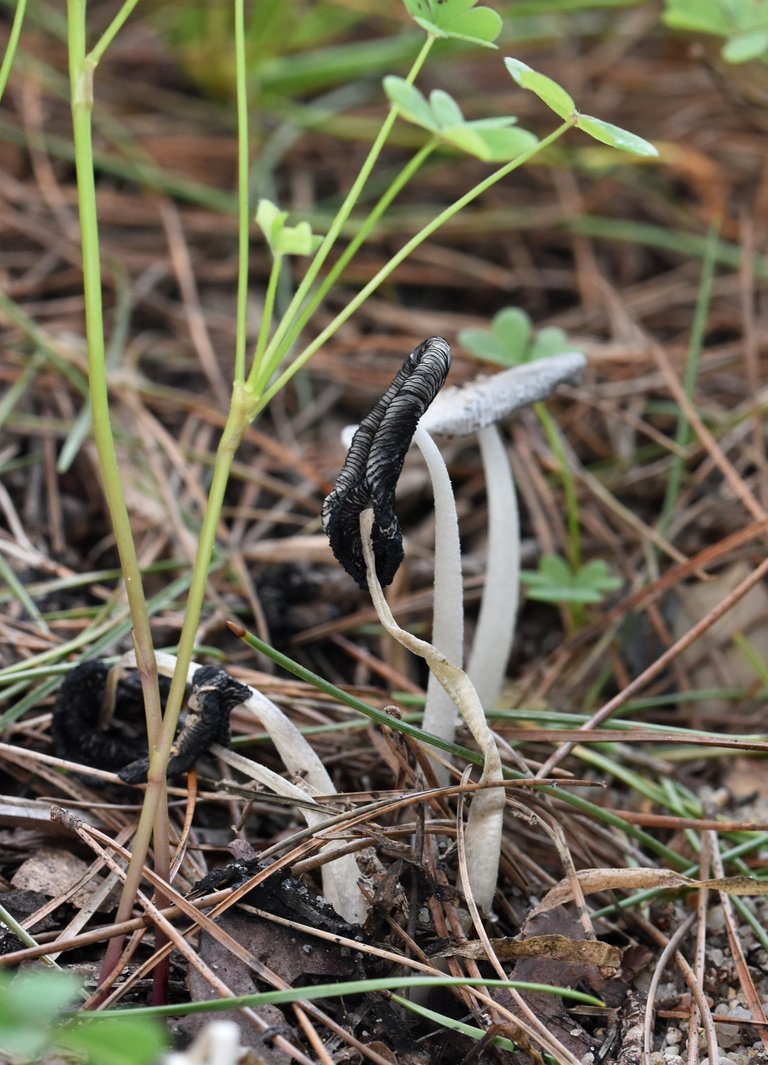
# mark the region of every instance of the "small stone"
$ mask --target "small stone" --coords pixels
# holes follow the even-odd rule
[[[718,1024],[717,1029],[718,1045],[727,1050],[736,1047],[743,1046],[743,1026],[736,1024]],[[751,1019],[751,1012],[742,1005],[735,1004],[729,1007],[720,1005],[714,1011],[716,1016],[726,1015],[735,1019],[743,1020],[746,1025]]]

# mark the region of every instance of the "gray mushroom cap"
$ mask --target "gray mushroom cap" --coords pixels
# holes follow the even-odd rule
[[[478,378],[464,387],[451,387],[443,390],[420,419],[419,426],[431,433],[453,436],[466,436],[503,419],[508,415],[530,404],[546,399],[558,385],[566,382],[576,384],[580,381],[586,360],[583,354],[574,351],[519,365],[491,376]]]

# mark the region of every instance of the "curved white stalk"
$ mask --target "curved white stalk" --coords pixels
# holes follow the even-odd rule
[[[502,437],[495,424],[480,429],[478,436],[486,480],[489,517],[486,575],[477,625],[467,671],[484,707],[492,709],[499,697],[513,643],[519,602],[520,572],[520,525],[516,493],[511,468]]]
[[[353,855],[343,855],[325,863],[321,869],[323,894],[328,903],[350,924],[363,924],[368,915],[368,909],[358,887],[361,874]],[[308,827],[313,828],[327,820],[327,812],[313,810],[308,804],[314,802],[311,794],[301,787],[253,760],[220,745],[214,745],[211,751],[233,768],[257,781],[276,794],[297,800],[297,804]],[[330,842],[321,849],[320,853],[334,850],[335,843]]]
[[[419,422],[419,430],[451,436],[478,434],[485,473],[489,515],[488,561],[480,614],[467,670],[484,706],[492,707],[498,699],[512,645],[519,602],[520,544],[519,517],[516,494],[509,461],[496,425],[506,416],[523,407],[546,398],[560,383],[580,380],[586,360],[582,354],[574,352],[523,364],[485,378],[479,378],[465,387],[443,389]]]
[[[465,672],[429,643],[414,636],[396,624],[377,577],[371,539],[373,513],[369,508],[360,514],[360,528],[369,589],[376,612],[386,631],[401,644],[424,659],[460,713],[482,753],[484,761],[480,783],[501,782],[503,778],[501,763],[494,736],[488,725],[482,705],[475,690]],[[504,788],[491,788],[476,793],[472,801],[465,834],[467,860],[471,887],[478,906],[486,913],[490,912],[498,875],[505,800]]]
[[[235,1065],[242,1060],[247,1051],[241,1044],[239,1027],[234,1021],[226,1020],[212,1021],[204,1026],[185,1051],[167,1053],[162,1057],[160,1065]]]
[[[418,425],[413,439],[425,459],[432,486],[435,509],[435,543],[432,645],[460,667],[463,661],[463,588],[458,523],[454,493],[446,465],[436,444],[425,430]],[[429,677],[423,722],[425,730],[449,742],[454,740],[458,716],[456,707],[439,682],[435,674],[431,672]],[[435,765],[435,772],[439,784],[448,782],[448,771],[441,765]]]
[[[307,808],[307,801],[314,802],[313,794],[334,795],[336,789],[324,765],[315,751],[282,710],[261,693],[251,687],[251,696],[243,705],[256,716],[270,737],[290,774],[307,782],[307,789],[282,777],[256,762],[222,748],[219,753],[231,765],[236,758],[238,768],[277,793],[301,801],[300,809],[308,826],[312,826],[323,820],[326,815]],[[353,855],[345,855],[322,866],[323,893],[328,901],[344,919],[352,923],[364,923],[368,910],[357,885],[361,873]],[[156,652],[158,672],[172,677],[176,662],[176,656],[163,652]],[[186,682],[191,683],[200,663],[190,662]],[[135,666],[135,656],[130,651],[123,659],[124,664]]]

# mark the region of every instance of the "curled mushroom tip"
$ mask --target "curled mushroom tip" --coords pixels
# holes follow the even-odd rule
[[[404,557],[401,529],[394,508],[395,488],[417,424],[444,383],[451,361],[450,347],[442,337],[431,337],[422,342],[407,357],[398,373],[379,401],[361,422],[351,442],[346,460],[333,490],[325,499],[322,510],[323,525],[335,557],[362,589],[367,586],[359,523],[359,515],[369,507],[373,512],[372,543],[378,579],[382,586],[390,585]]]

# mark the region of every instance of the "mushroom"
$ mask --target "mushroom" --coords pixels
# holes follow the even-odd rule
[[[407,357],[398,373],[379,401],[359,425],[350,443],[346,459],[333,490],[323,502],[322,521],[335,557],[361,588],[366,588],[366,572],[358,523],[360,513],[370,506],[375,518],[371,530],[376,571],[383,587],[390,584],[403,559],[402,533],[394,509],[395,488],[418,421],[444,383],[450,364],[450,347],[441,337],[432,337],[423,342]]]
[[[498,699],[513,641],[519,600],[520,544],[519,517],[514,482],[498,424],[511,413],[546,398],[561,383],[579,381],[585,364],[585,357],[574,351],[522,364],[488,377],[482,377],[462,388],[452,387],[441,393],[419,422],[419,433],[459,437],[477,433],[484,467],[489,514],[488,556],[483,595],[468,667],[468,673],[485,708],[492,707]],[[446,720],[440,717],[440,704],[425,707],[424,728],[447,739],[453,738],[445,733]],[[435,585],[446,578],[437,568],[438,544],[451,529],[436,522]],[[455,560],[450,565],[455,569],[458,564]],[[441,488],[435,485],[436,497]]]
[[[450,387],[439,393],[420,418],[413,439],[427,463],[435,504],[435,532],[433,645],[455,664],[463,664],[463,601],[460,547],[454,494],[446,467],[432,434],[456,437],[477,433],[484,467],[489,515],[488,560],[482,600],[467,671],[484,707],[491,708],[498,699],[513,642],[519,602],[520,544],[519,516],[514,481],[498,424],[513,411],[547,398],[560,383],[578,381],[586,363],[583,354],[565,353],[526,363],[488,377],[480,377],[464,387]],[[450,743],[455,737],[457,712],[434,676],[430,674],[423,723],[424,729]],[[324,504],[324,514],[331,510],[337,493],[336,488]],[[439,781],[445,784],[448,775],[442,767],[435,766]],[[399,374],[374,411],[392,394]],[[398,452],[398,477],[405,452]],[[347,476],[344,482],[349,497],[351,487]],[[349,474],[349,456],[342,475]],[[358,567],[353,575],[360,582]]]
[[[310,828],[322,821],[328,815],[312,809],[313,794],[333,795],[336,789],[322,761],[301,733],[279,707],[261,693],[247,685],[236,684],[242,695],[241,705],[252,712],[269,735],[289,773],[296,779],[306,783],[306,788],[273,772],[252,759],[246,759],[223,747],[214,748],[214,752],[238,769],[277,793],[298,800],[297,804]],[[368,915],[368,909],[358,887],[361,872],[353,855],[343,855],[325,863],[322,868],[323,895],[345,920],[351,923],[362,924]],[[176,656],[165,652],[156,652],[158,672],[172,677],[176,662]],[[201,666],[198,662],[190,662],[187,678],[190,685]],[[135,654],[129,651],[121,663],[135,667]]]
[[[450,365],[450,351],[444,339],[432,337],[417,347],[353,437],[343,470],[323,506],[323,522],[336,557],[360,585],[364,573],[378,618],[393,638],[426,660],[431,673],[424,719],[424,729],[452,741],[458,709],[484,756],[481,784],[503,781],[499,751],[483,710],[497,699],[512,644],[519,594],[519,518],[511,470],[496,422],[516,409],[544,398],[562,381],[579,379],[585,358],[575,352],[524,365],[442,394],[432,404]],[[383,595],[382,584],[390,583],[403,557],[402,536],[394,510],[394,490],[412,437],[423,452],[432,481],[436,510],[434,644],[418,639],[398,626]],[[460,550],[454,497],[444,462],[430,434],[466,435],[478,431],[489,500],[489,557],[483,600],[468,674],[461,669],[463,616]],[[471,805],[465,837],[471,888],[480,909],[490,910],[497,877],[505,799],[502,787],[478,791]]]
[[[361,423],[350,444],[347,458],[334,488],[323,504],[323,522],[336,558],[359,584],[365,579],[382,626],[405,647],[424,658],[452,707],[460,712],[482,752],[484,760],[481,783],[503,782],[501,761],[481,703],[465,672],[439,649],[398,627],[383,594],[382,584],[390,583],[403,557],[402,536],[394,510],[394,490],[416,426],[443,383],[450,364],[450,348],[442,338],[432,336],[410,354],[382,398]],[[471,804],[465,837],[471,887],[479,908],[489,912],[496,885],[505,799],[503,787],[479,791]],[[448,513],[455,529],[455,511],[450,484],[436,460],[437,450],[425,434],[420,440],[441,487],[438,509],[443,520]],[[455,579],[460,594],[460,559],[455,535]],[[459,593],[457,616],[461,617],[461,597]]]
[[[480,783],[486,784],[503,781],[501,761],[493,734],[488,725],[482,705],[474,688],[466,673],[431,644],[414,636],[398,626],[386,601],[376,570],[372,533],[375,519],[371,508],[361,512],[359,520],[362,548],[366,566],[368,585],[375,610],[386,631],[405,647],[423,658],[450,700],[460,713],[481,751],[484,760]],[[505,801],[504,788],[491,788],[477,793],[472,800],[465,833],[466,859],[471,890],[479,908],[486,913],[490,912],[498,874]]]

